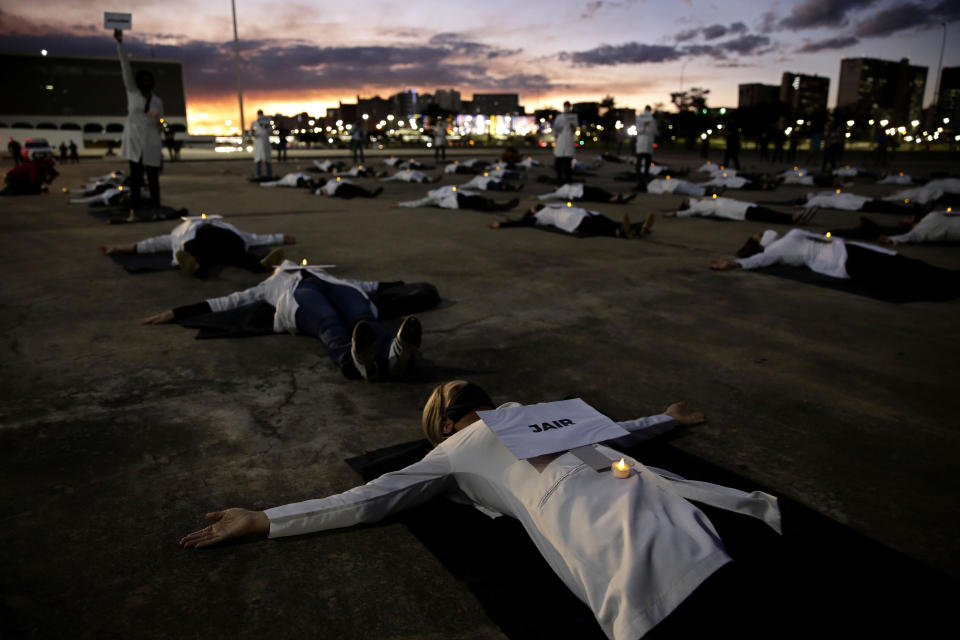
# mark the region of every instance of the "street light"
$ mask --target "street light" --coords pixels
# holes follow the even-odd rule
[[[41,55],[43,56],[47,56],[48,52],[46,49],[42,49],[41,51]]]

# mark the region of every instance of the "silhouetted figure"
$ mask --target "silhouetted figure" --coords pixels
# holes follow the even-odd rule
[[[555,170],[558,184],[573,182],[572,165],[576,146],[575,135],[578,119],[577,115],[572,112],[571,102],[567,101],[563,105],[564,111],[555,117],[553,123],[553,132],[555,137],[554,154]]]
[[[176,161],[177,152],[175,134],[170,128],[166,128],[164,132],[164,145],[167,149],[169,157],[171,162]]]
[[[433,136],[433,143],[435,155],[435,162],[444,161],[446,160],[446,149],[448,145],[447,137],[446,124],[445,120],[440,120],[435,126]]]
[[[759,158],[761,162],[769,161],[769,134],[768,130],[764,129],[759,136],[758,142]]]
[[[725,143],[725,152],[721,164],[724,166],[733,166],[740,171],[739,155],[740,149],[740,138],[739,129],[735,126],[729,126],[724,133]]]
[[[18,142],[11,137],[8,143],[8,150],[14,162],[14,166],[19,165],[22,159],[22,148],[19,142]]]
[[[78,147],[72,139],[68,146],[69,154],[69,158],[71,163],[75,164],[79,163]]]
[[[654,140],[658,132],[656,121],[653,116],[650,105],[645,107],[644,112],[637,117],[636,124],[637,131],[636,142],[636,169],[638,184],[649,182],[650,169],[654,145]]]
[[[67,146],[65,142],[61,142],[59,146],[59,155],[61,164],[65,164],[67,160],[68,150]]]
[[[790,136],[790,137],[787,155],[787,163],[796,163],[797,149],[799,140],[799,136],[795,134]]]
[[[282,127],[278,129],[279,133],[278,150],[278,163],[288,161],[288,152],[287,154],[288,146],[287,137],[290,131]]]
[[[353,161],[354,165],[358,164],[358,157],[360,163],[365,162],[364,153],[364,147],[366,140],[366,131],[364,123],[361,119],[353,124],[351,131],[351,148],[353,155]]]
[[[265,165],[266,173],[266,178],[271,179],[273,175],[272,172],[271,153],[269,136],[272,131],[272,126],[269,121],[264,115],[263,110],[257,110],[257,119],[251,124],[251,131],[254,141],[254,153],[255,173],[257,178],[263,177],[262,170],[263,165]]]
[[[783,151],[785,140],[785,135],[781,127],[778,125],[773,135],[773,142],[774,150],[771,159],[771,163],[778,163],[783,162]]]

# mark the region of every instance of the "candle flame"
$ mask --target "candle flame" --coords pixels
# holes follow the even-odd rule
[[[835,191],[837,194],[841,193],[841,189],[837,188],[839,189],[836,189]]]
[[[486,172],[483,173],[484,177],[488,177],[490,175]]]
[[[830,238],[832,234],[830,233],[832,232],[827,232],[825,235],[826,238]]]
[[[725,171],[723,174],[723,177],[727,177],[728,175]]]
[[[62,190],[63,193],[67,193],[67,191],[68,191],[66,187],[63,187]]]
[[[206,217],[207,217],[205,213],[201,213],[201,219],[206,219]]]
[[[625,470],[627,467],[626,463],[624,458],[621,458],[616,464],[616,468],[621,471]]]
[[[799,170],[798,169],[798,166],[794,166],[793,169],[795,171]]]
[[[122,191],[124,187],[121,184],[119,187],[118,185],[118,190]]]
[[[308,262],[306,258],[303,258],[301,262],[302,266],[307,266]]]
[[[803,177],[804,174],[801,172],[799,172],[798,175],[799,177]]]
[[[453,188],[452,186],[452,191],[455,192],[457,191],[457,187],[455,185]]]
[[[905,174],[902,172],[903,171],[899,172],[899,176],[901,176],[901,177]]]
[[[569,201],[566,203],[568,207],[572,207],[572,202]]]
[[[946,211],[949,213],[950,212],[952,212],[952,207],[948,207]]]
[[[910,201],[909,198],[907,198],[904,200],[905,204],[909,204]]]
[[[341,177],[338,176],[337,178],[337,182],[340,182],[341,181]]]
[[[666,175],[666,179],[668,180],[671,179],[670,175]]]
[[[714,193],[713,195],[712,193],[712,198],[714,199],[718,199],[716,198],[718,197],[716,193]]]

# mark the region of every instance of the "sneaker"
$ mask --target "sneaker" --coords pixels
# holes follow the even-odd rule
[[[656,218],[655,213],[652,212],[648,214],[641,227],[639,234],[641,236],[649,235],[655,223]]]
[[[420,348],[422,337],[422,328],[418,319],[414,316],[408,316],[402,323],[389,349],[389,372],[392,377],[398,378],[404,375],[414,355]]]
[[[375,356],[376,336],[374,331],[366,321],[358,321],[353,330],[351,344],[351,356],[353,363],[358,371],[365,380],[372,381],[376,380],[378,376],[377,365]]]
[[[200,267],[199,263],[193,255],[185,250],[178,250],[175,255],[179,268],[182,274],[188,276],[192,276],[196,274]]]
[[[637,236],[629,217],[626,213],[622,219],[620,227],[617,231],[617,237],[627,239],[631,239]]]
[[[264,267],[269,269],[277,266],[283,262],[285,254],[282,248],[274,248],[265,256],[260,260],[260,264]]]

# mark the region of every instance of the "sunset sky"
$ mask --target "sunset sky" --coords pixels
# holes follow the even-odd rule
[[[237,0],[238,26],[243,60],[243,82],[247,123],[255,111],[322,114],[326,107],[377,94],[385,97],[407,87],[423,91],[454,87],[468,100],[474,92],[518,92],[527,109],[559,105],[564,100],[598,100],[613,94],[618,105],[642,108],[644,104],[669,103],[671,91],[696,86],[710,88],[710,106],[736,106],[739,82],[778,83],[784,70],[831,77],[830,107],[834,105],[841,56],[864,56],[891,59],[909,57],[913,63],[929,67],[926,103],[931,101],[944,27],[948,23],[944,66],[960,66],[960,3],[956,0],[771,0],[763,2],[741,0],[506,1],[469,2],[430,0],[407,2],[273,2]],[[103,11],[132,12],[134,28],[126,37],[133,55],[183,61],[190,129],[238,120],[233,57],[233,35],[229,0],[114,0],[104,3],[88,0],[5,0],[0,11],[0,51],[39,52],[42,47],[56,54],[115,55],[110,33],[103,29]]]

